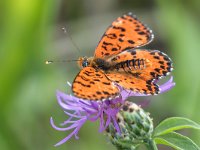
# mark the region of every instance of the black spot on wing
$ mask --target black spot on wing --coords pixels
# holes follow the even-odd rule
[[[110,93],[106,91],[103,91],[103,94],[108,95],[110,95]]]
[[[101,82],[106,85],[111,85],[111,83],[109,82]]]
[[[121,30],[121,32],[125,32],[127,30],[125,28],[121,27],[119,27],[113,26],[113,29]]]
[[[106,56],[109,56],[111,54],[109,53],[105,53]]]
[[[161,65],[160,68],[165,69],[165,66]]]
[[[118,51],[118,49],[117,48],[113,48],[110,50],[114,51]]]
[[[128,43],[132,44],[136,43],[132,40],[128,40]]]
[[[165,61],[159,61],[158,63],[162,64],[163,66],[164,62]]]
[[[150,74],[154,79],[156,77],[156,73],[154,72],[150,72]]]
[[[91,87],[91,85],[83,84],[82,82],[78,81],[74,81],[74,83],[77,83],[85,87]]]
[[[169,57],[165,56],[164,55],[164,60],[169,61]]]
[[[90,74],[89,73],[85,71],[85,72],[82,73],[86,75],[86,76],[90,76]]]
[[[167,64],[168,66],[172,66],[170,65],[173,63],[169,62]]]
[[[160,69],[159,68],[155,68],[154,70],[159,73],[160,73]]]
[[[129,50],[135,47],[131,47],[129,46],[123,49],[124,50]]]
[[[104,40],[103,45],[111,45],[112,46],[114,44],[107,42],[105,42]]]
[[[107,51],[107,47],[103,45],[102,44],[102,48]]]
[[[95,81],[99,82],[101,80],[97,79],[93,79],[93,81]]]
[[[97,96],[98,95],[102,95],[103,94],[99,91],[96,91]]]
[[[89,81],[89,79],[88,79],[83,76],[78,76],[81,78],[85,81]]]
[[[166,76],[167,75],[167,71],[162,71],[163,75]]]
[[[136,32],[141,35],[145,35],[145,32],[141,31],[140,32]]]
[[[90,84],[95,84],[95,82],[91,81],[90,80]]]
[[[154,58],[159,60],[161,58],[158,56],[154,56]]]
[[[147,84],[146,86],[149,91],[153,91],[151,85]]]
[[[118,39],[120,42],[124,42],[124,40],[120,38]]]
[[[117,37],[118,36],[114,33],[109,33],[111,34],[106,34],[104,35],[111,39],[116,39]]]

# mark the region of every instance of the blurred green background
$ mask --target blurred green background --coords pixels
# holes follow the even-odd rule
[[[108,141],[104,135],[98,133],[98,122],[94,123],[89,122],[84,125],[79,134],[80,138],[79,140],[70,139],[67,143],[55,148],[53,145],[66,136],[67,132],[58,132],[51,127],[49,121],[50,116],[52,115],[57,125],[67,118],[57,103],[55,95],[57,89],[70,93],[70,89],[67,86],[67,81],[72,82],[79,69],[74,62],[45,65],[45,60],[52,59],[61,60],[77,59],[81,55],[92,56],[95,48],[101,36],[113,20],[124,13],[131,11],[135,14],[154,31],[155,37],[154,41],[146,47],[153,49],[158,49],[167,53],[173,60],[175,69],[173,73],[176,86],[170,91],[161,95],[154,97],[149,107],[144,109],[150,112],[155,124],[167,117],[174,116],[178,116],[187,117],[199,123],[200,123],[200,41],[200,0],[175,0],[171,1],[157,0],[59,0],[9,0],[3,1],[0,1],[0,116],[0,149],[3,150],[55,150],[73,149],[82,150],[98,150],[115,149]],[[183,133],[189,136],[200,145],[200,133],[193,130],[187,130]],[[69,38],[69,32],[73,38],[73,40],[79,47],[82,52],[78,52]],[[67,26],[68,34],[62,31],[62,26]],[[159,149],[167,149],[164,146]],[[137,99],[133,97],[133,101]]]

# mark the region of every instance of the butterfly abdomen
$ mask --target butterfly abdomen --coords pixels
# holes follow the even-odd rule
[[[130,59],[132,60],[128,60],[120,62],[114,65],[114,69],[118,71],[121,71],[119,70],[123,69],[123,71],[130,71],[137,70],[141,70],[145,69],[147,65],[147,61],[144,59]]]

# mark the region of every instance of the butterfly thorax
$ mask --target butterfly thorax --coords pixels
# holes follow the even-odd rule
[[[99,58],[89,57],[90,58],[86,57],[80,57],[78,60],[78,64],[80,68],[88,67],[92,67],[98,69],[100,69],[106,71],[110,69],[111,69],[112,65],[112,63],[110,63],[103,59]]]

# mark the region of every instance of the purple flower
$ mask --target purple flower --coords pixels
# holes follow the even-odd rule
[[[66,114],[69,116],[67,120],[59,125],[63,127],[57,127],[54,123],[54,122],[51,116],[50,121],[53,128],[59,131],[65,131],[72,130],[72,132],[66,137],[54,146],[58,146],[62,144],[68,140],[74,135],[77,140],[79,138],[78,133],[80,129],[87,120],[93,121],[100,120],[100,123],[99,132],[103,132],[109,125],[110,123],[114,123],[114,127],[120,134],[120,128],[118,124],[116,119],[116,115],[119,111],[127,98],[130,96],[145,96],[147,95],[135,93],[130,91],[124,90],[120,87],[119,87],[121,91],[120,95],[121,96],[117,98],[112,100],[98,101],[89,101],[80,99],[74,96],[63,93],[59,91],[57,91],[57,99],[59,104]],[[173,81],[173,77],[171,77],[170,80],[160,86],[160,93],[166,92],[167,91],[171,89],[175,84]]]

